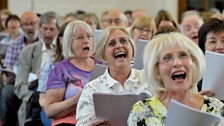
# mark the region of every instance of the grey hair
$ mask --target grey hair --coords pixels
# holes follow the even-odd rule
[[[65,58],[68,58],[75,57],[75,53],[72,47],[73,41],[74,32],[77,32],[77,27],[81,27],[82,28],[88,32],[92,34],[93,34],[93,32],[90,26],[86,23],[80,20],[76,20],[71,22],[66,26],[64,33],[62,45],[63,49],[63,54]],[[94,38],[93,40],[93,44],[92,51],[94,48]]]
[[[120,15],[120,19],[125,25],[126,26],[127,26],[127,22],[128,22],[127,18],[124,13],[121,13]]]
[[[60,17],[57,13],[50,11],[45,13],[40,17],[40,22],[39,24],[40,28],[42,25],[47,23],[55,19],[56,21],[56,27],[59,29],[61,25],[61,18]]]

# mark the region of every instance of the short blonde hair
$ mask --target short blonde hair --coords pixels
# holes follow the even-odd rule
[[[77,21],[73,21],[68,24],[65,29],[62,43],[63,49],[63,54],[65,58],[68,58],[75,57],[75,55],[74,51],[72,47],[74,32],[77,32],[77,27],[80,27],[84,29],[88,32],[92,34],[93,34],[93,32],[90,26],[86,23],[80,20],[75,20]],[[94,36],[93,39],[93,45],[92,49],[94,49]]]
[[[130,31],[131,36],[133,37],[134,31],[134,29],[139,27],[140,28],[144,28],[142,27],[147,28],[151,30],[152,30],[153,34],[153,36],[156,32],[156,27],[155,22],[153,18],[149,16],[141,16],[137,18],[136,19],[133,24]]]
[[[191,40],[183,35],[182,34],[173,32],[174,33],[166,33],[155,36],[147,45],[145,48],[143,62],[144,60],[144,68],[146,75],[146,79],[154,94],[158,96],[162,93],[166,91],[164,84],[159,80],[157,76],[158,66],[159,56],[161,52],[164,48],[171,47],[176,46],[174,45],[179,45],[182,47],[187,49],[191,56],[193,64],[193,73],[192,84],[189,90],[193,90],[197,85],[198,81],[200,81],[203,75],[205,68],[205,58],[203,53],[199,47]]]
[[[108,40],[111,33],[115,30],[120,30],[124,32],[127,36],[130,42],[132,48],[133,54],[133,58],[135,54],[135,46],[134,42],[127,31],[126,31],[125,27],[119,26],[110,26],[106,28],[104,32],[103,32],[98,45],[95,51],[96,53],[96,55],[95,55],[97,59],[101,61],[106,62],[105,59],[105,46]]]

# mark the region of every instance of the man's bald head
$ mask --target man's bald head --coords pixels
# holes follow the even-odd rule
[[[37,14],[35,12],[29,11],[24,12],[21,16],[21,23],[22,29],[26,38],[29,39],[36,39],[38,35],[38,19],[39,21]]]

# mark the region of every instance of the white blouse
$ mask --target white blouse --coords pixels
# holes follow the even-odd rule
[[[125,81],[124,86],[124,87],[117,81],[112,78],[108,72],[108,68],[104,73],[104,74],[92,81],[87,84],[84,88],[78,102],[76,113],[76,118],[77,122],[76,126],[87,126],[91,123],[96,120],[94,106],[92,94],[96,92],[107,93],[119,93],[126,92],[135,93],[146,92],[151,95],[150,90],[148,87],[147,83],[143,83],[140,71],[132,68],[131,74],[130,74],[129,78]]]

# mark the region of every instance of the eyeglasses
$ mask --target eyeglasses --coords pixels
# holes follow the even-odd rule
[[[148,33],[152,33],[152,30],[148,29],[140,28],[141,27],[136,27],[137,30],[141,33],[145,32]]]
[[[118,42],[123,45],[131,43],[130,42],[130,40],[128,38],[124,37],[119,37],[121,38],[109,40],[107,45],[110,47],[115,47],[116,46]]]
[[[106,19],[105,21],[110,24],[112,24],[114,22],[116,24],[120,24],[121,22],[122,21],[118,18],[116,19]]]
[[[159,61],[159,63],[164,64],[170,64],[174,63],[174,60],[177,59],[181,61],[183,61],[187,59],[191,58],[190,54],[184,51],[182,52],[180,52],[176,55],[178,56],[176,56],[172,54],[167,54],[163,56],[162,57]]]
[[[26,22],[22,23],[22,26],[28,27],[29,26],[35,26],[37,23],[37,21],[35,21],[31,22],[27,23],[29,22],[24,23]]]
[[[74,36],[75,39],[79,41],[84,41],[85,39],[90,40],[94,39],[93,38],[93,35],[89,34],[91,35],[84,35]]]
[[[200,27],[200,25],[199,24],[196,24],[192,25],[188,25],[183,27],[184,32],[189,32],[193,30],[198,31]]]

